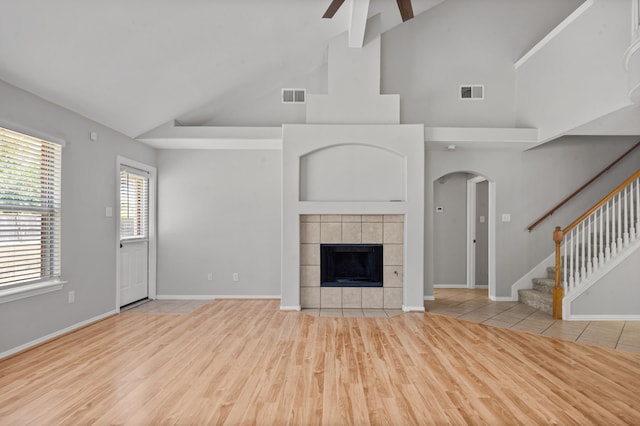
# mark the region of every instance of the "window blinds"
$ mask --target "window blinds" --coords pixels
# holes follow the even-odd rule
[[[60,274],[61,180],[61,145],[25,135],[0,127],[0,288],[10,287],[35,281],[59,278]]]
[[[148,235],[148,174],[143,171],[123,166],[120,171],[120,240],[135,239],[146,239]]]

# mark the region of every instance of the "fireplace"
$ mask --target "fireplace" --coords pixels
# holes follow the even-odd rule
[[[302,214],[300,218],[300,259],[299,274],[301,307],[305,309],[329,308],[360,309],[400,309],[402,305],[404,280],[404,215],[343,214],[327,215]],[[325,261],[332,258],[335,264],[332,271],[327,266]],[[375,262],[378,266],[370,266],[370,262]],[[347,266],[355,271],[343,270]]]
[[[383,244],[321,244],[320,251],[321,275],[321,287],[383,287]]]

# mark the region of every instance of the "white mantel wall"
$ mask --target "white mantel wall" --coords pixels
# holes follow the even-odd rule
[[[282,174],[283,178],[282,235],[282,288],[281,309],[300,309],[300,214],[401,214],[405,216],[404,269],[405,279],[403,297],[403,310],[408,311],[424,311],[423,296],[424,216],[424,158],[423,125],[287,125],[283,126]],[[401,156],[404,160],[405,197],[403,201],[300,201],[300,158],[319,149],[342,146],[347,144],[365,145],[391,151]],[[327,173],[342,173],[342,170],[327,170]],[[359,158],[358,161],[366,162],[368,158]],[[357,193],[352,199],[357,199]]]

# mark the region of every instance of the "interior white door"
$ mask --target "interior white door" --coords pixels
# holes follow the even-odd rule
[[[144,240],[121,241],[120,256],[120,307],[148,297],[148,242]]]
[[[149,297],[148,271],[149,251],[148,233],[149,203],[149,176],[147,172],[130,167],[122,165],[120,169],[119,209],[120,217],[120,242],[119,259],[120,269],[119,280],[120,286],[119,291],[120,307]]]

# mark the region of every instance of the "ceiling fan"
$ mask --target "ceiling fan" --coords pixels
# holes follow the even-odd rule
[[[414,16],[412,7],[411,0],[396,0],[403,22],[413,18]],[[332,18],[334,15],[344,2],[346,0],[332,0],[332,1],[328,8],[322,18]]]

